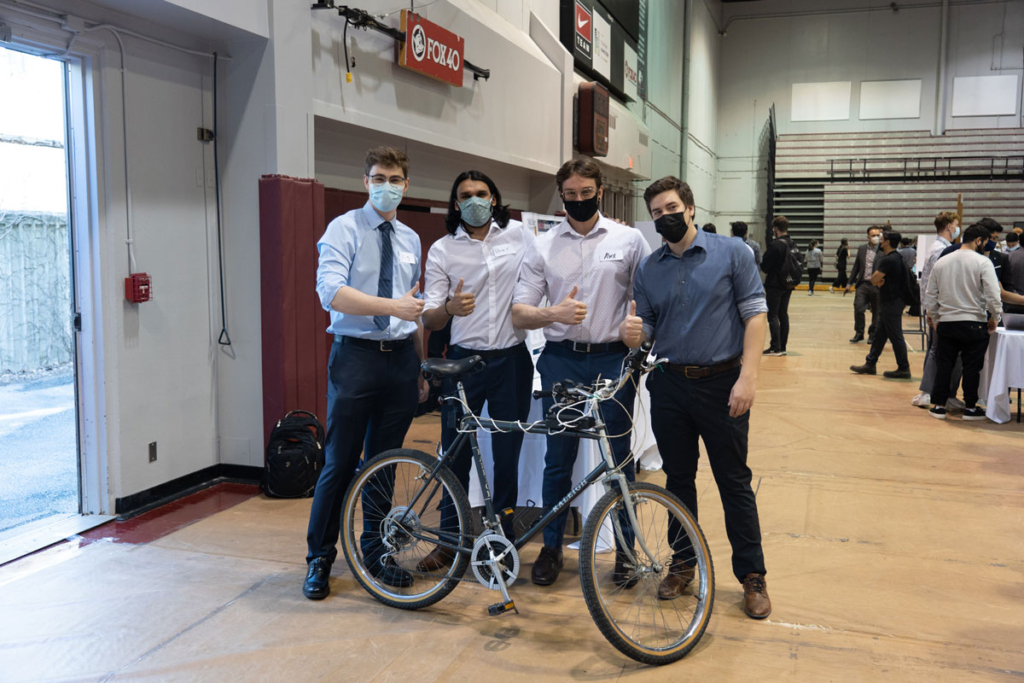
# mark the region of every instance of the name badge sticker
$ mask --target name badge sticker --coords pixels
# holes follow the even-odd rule
[[[500,245],[494,247],[491,251],[491,256],[497,257],[514,254],[515,252],[513,245]]]
[[[406,264],[415,265],[416,261],[415,255],[411,253],[407,252],[401,252],[399,255],[399,263]]]
[[[599,258],[600,262],[618,261],[622,261],[624,257],[622,251],[615,251],[601,250],[599,253]]]

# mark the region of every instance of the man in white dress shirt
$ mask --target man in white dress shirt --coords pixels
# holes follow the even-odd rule
[[[486,403],[491,419],[525,421],[529,416],[534,369],[531,357],[525,343],[526,331],[514,328],[511,316],[512,300],[522,261],[534,244],[535,236],[518,221],[510,220],[508,207],[502,204],[500,192],[491,178],[478,171],[467,171],[458,176],[453,184],[446,225],[449,234],[432,244],[426,262],[424,325],[429,330],[441,330],[452,320],[448,359],[460,359],[478,354],[487,364],[483,371],[462,378],[470,410],[479,415]],[[523,432],[494,434],[492,497],[496,512],[515,508],[518,495],[518,466]],[[446,451],[456,438],[459,412],[456,405],[446,401],[442,407],[442,444]],[[438,546],[418,564],[417,570],[431,572],[447,565],[454,559],[454,552]],[[448,465],[468,491],[471,462],[470,449],[465,447]],[[451,529],[458,527],[454,507],[442,500],[442,526]],[[502,528],[507,538],[514,541],[513,518],[510,514],[502,516]],[[444,395],[450,395],[455,387],[446,385]]]
[[[555,177],[568,217],[559,225],[536,239],[536,247],[524,261],[512,308],[512,322],[518,329],[544,329],[546,344],[538,363],[543,388],[549,391],[554,383],[566,380],[589,385],[598,377],[618,378],[627,349],[620,339],[618,325],[630,309],[634,274],[651,249],[639,231],[604,217],[598,209],[603,192],[601,169],[592,159],[580,158],[565,163]],[[573,466],[577,456],[579,439],[565,436],[548,436],[543,485],[543,507],[551,508],[571,491]],[[611,439],[615,461],[620,464],[629,456],[631,417],[636,388],[631,384],[623,388],[616,397],[618,403],[607,401],[602,408],[609,435],[622,435]],[[562,549],[567,509],[544,529],[544,546],[532,569],[532,581],[540,586],[553,584],[563,565]],[[623,588],[635,585],[636,578],[625,569],[623,554],[617,554],[614,580]],[[632,463],[623,469],[630,481],[634,472]],[[551,408],[552,398],[544,399],[545,413]]]

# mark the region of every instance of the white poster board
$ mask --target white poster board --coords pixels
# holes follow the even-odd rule
[[[918,79],[910,80],[865,81],[860,84],[859,120],[892,119],[920,118],[921,94],[922,81]]]
[[[952,117],[979,116],[1014,116],[1017,112],[1017,74],[954,78],[952,113]]]
[[[846,120],[850,119],[850,103],[852,82],[848,81],[841,82],[797,83],[792,84],[792,93],[790,117],[791,121],[823,121]]]

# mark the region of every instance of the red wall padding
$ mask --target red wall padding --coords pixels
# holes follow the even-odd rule
[[[264,176],[259,182],[260,210],[263,406],[265,444],[276,421],[290,410],[303,409],[313,412],[325,423],[326,417],[327,369],[330,338],[326,331],[330,316],[321,308],[315,289],[318,258],[316,244],[324,229],[324,186],[316,181],[278,176]]]

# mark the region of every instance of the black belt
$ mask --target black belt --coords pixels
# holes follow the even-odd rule
[[[520,343],[513,346],[501,349],[485,350],[476,350],[456,345],[451,346],[449,350],[456,350],[462,353],[467,357],[474,355],[479,356],[484,360],[511,355],[522,349],[526,348],[526,343]]]
[[[349,336],[335,335],[334,338],[335,342],[345,345],[350,345],[369,350],[384,352],[389,352],[401,350],[412,345],[413,341],[412,337],[407,337],[402,339],[390,340],[377,340],[363,339]]]
[[[688,379],[701,379],[713,376],[741,366],[741,357],[737,357],[733,359],[713,366],[701,366],[667,363],[669,370],[682,374]]]
[[[619,341],[604,343],[592,343],[566,340],[553,343],[578,353],[591,353],[616,352],[627,353],[629,349],[623,342]]]

